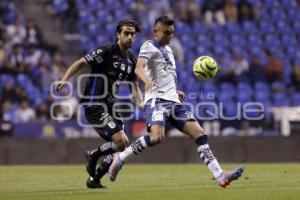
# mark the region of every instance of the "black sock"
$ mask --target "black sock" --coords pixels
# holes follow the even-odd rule
[[[98,148],[91,151],[91,155],[94,159],[98,159],[99,157],[104,155],[111,154],[115,153],[117,149],[118,149],[116,144],[112,142],[109,142],[105,143],[98,147]]]
[[[113,156],[111,155],[109,155],[105,157],[101,162],[99,167],[97,168],[96,173],[94,179],[94,181],[99,182],[102,177],[107,173],[111,164],[113,160]]]

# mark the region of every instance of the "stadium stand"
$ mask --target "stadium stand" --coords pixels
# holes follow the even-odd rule
[[[300,5],[298,0],[233,0],[219,1],[197,0],[180,0],[175,4],[168,0],[155,1],[143,0],[106,0],[102,1],[90,0],[52,0],[48,2],[52,10],[61,21],[70,18],[75,19],[75,23],[71,29],[81,35],[80,46],[83,54],[109,41],[114,40],[114,28],[117,21],[126,18],[133,18],[141,23],[144,28],[143,34],[138,36],[133,52],[137,54],[140,46],[145,39],[151,38],[151,25],[156,16],[163,14],[168,14],[176,19],[176,36],[180,42],[179,48],[183,48],[183,61],[178,63],[178,73],[179,87],[188,93],[208,93],[217,91],[215,101],[226,104],[226,114],[231,117],[236,111],[235,103],[240,102],[242,105],[251,100],[262,103],[266,108],[282,106],[300,106],[299,90],[299,75],[296,71],[300,66]],[[7,0],[2,0],[0,16],[1,32],[1,54],[8,54],[0,58],[0,85],[1,107],[12,113],[18,109],[22,100],[27,99],[31,102],[30,106],[36,110],[36,119],[45,120],[45,116],[49,121],[49,113],[45,113],[45,106],[50,106],[53,101],[49,95],[49,86],[52,81],[58,80],[66,67],[60,52],[49,52],[42,44],[42,33],[36,28],[26,26],[27,22],[16,8],[13,1]],[[195,79],[190,69],[195,58],[201,55],[208,55],[215,57],[222,70],[214,80],[204,82]],[[238,69],[240,62],[235,66],[234,61],[238,53],[245,65],[244,69]],[[203,101],[211,102],[213,100],[203,97],[196,99],[187,99],[188,102]],[[10,98],[11,105],[7,105],[6,97]],[[121,90],[121,94],[125,95],[129,91]],[[44,114],[40,117],[41,107],[43,107]],[[36,32],[37,36],[32,35],[31,32]],[[137,112],[138,117],[143,115]],[[200,112],[205,114],[205,109]]]

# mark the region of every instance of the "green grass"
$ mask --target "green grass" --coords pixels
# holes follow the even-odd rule
[[[225,200],[258,200],[265,199],[276,200],[278,199],[287,200],[291,199],[296,200],[300,199],[300,164],[245,164],[246,171],[239,181],[233,182],[228,188],[224,189],[217,186],[205,165],[183,164],[181,165],[126,165],[120,173],[117,182],[111,183],[106,176],[102,181],[108,188],[104,190],[86,190],[85,183],[87,176],[84,165],[73,165],[17,166],[0,166],[0,200],[34,200],[38,199],[43,200],[53,199],[62,200],[78,199],[87,200],[96,200],[100,199],[115,200],[181,200],[185,199],[190,200],[196,199],[203,200],[210,200],[214,199]],[[236,165],[228,164],[222,166],[226,169],[236,167]]]

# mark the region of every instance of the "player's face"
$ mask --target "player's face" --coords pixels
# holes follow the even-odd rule
[[[131,48],[135,40],[136,34],[135,28],[131,26],[125,26],[127,25],[123,26],[122,27],[121,32],[117,34],[117,37],[120,44],[121,45],[126,48],[128,49]]]
[[[174,31],[174,27],[173,25],[169,26],[171,25],[164,25],[160,23],[159,23],[155,26],[154,31],[154,33],[156,40],[164,45],[170,44],[169,43],[170,41],[173,36]]]

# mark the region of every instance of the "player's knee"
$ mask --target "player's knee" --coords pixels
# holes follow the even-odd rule
[[[154,145],[158,144],[162,142],[164,138],[164,134],[162,133],[160,134],[156,134],[151,136],[151,141],[152,145]]]
[[[129,141],[128,138],[120,138],[119,140],[115,141],[117,144],[119,150],[122,151],[129,145]]]

